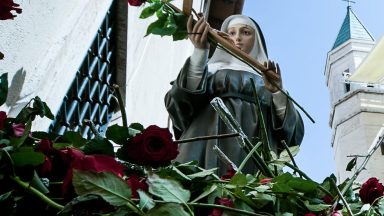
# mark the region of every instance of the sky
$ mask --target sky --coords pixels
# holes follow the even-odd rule
[[[315,181],[322,182],[326,177],[335,172],[333,152],[331,145],[331,129],[329,125],[330,107],[329,94],[324,75],[327,54],[331,49],[346,15],[348,3],[341,0],[321,0],[317,1],[309,0],[245,0],[243,14],[250,16],[258,22],[264,34],[270,59],[279,63],[282,72],[283,84],[293,98],[311,115],[316,123],[312,123],[301,111],[305,126],[305,135],[298,154],[295,159],[300,169]],[[355,0],[356,4],[351,3],[352,9],[359,19],[377,41],[384,35],[383,15],[384,0]]]

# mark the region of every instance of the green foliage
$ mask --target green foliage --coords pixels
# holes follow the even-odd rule
[[[357,158],[358,157],[355,157],[347,164],[346,171],[350,171],[356,166]]]
[[[149,192],[155,195],[160,198],[164,201],[168,202],[181,203],[186,203],[190,198],[190,192],[182,187],[180,183],[172,179],[161,178],[154,174],[152,174],[148,176],[148,178]]]
[[[149,216],[157,216],[161,215],[174,216],[190,216],[184,209],[182,205],[175,203],[165,203],[167,204],[162,204],[157,206],[157,207],[151,209],[146,215]]]
[[[111,156],[115,156],[113,145],[109,140],[103,137],[96,135],[95,138],[92,139],[88,141],[87,142],[85,145],[80,148],[84,153],[89,155],[92,154],[102,154]]]
[[[131,191],[127,184],[124,181],[113,174],[108,172],[97,173],[88,171],[84,171],[74,170],[73,175],[73,185],[77,194],[81,195],[94,194],[101,196],[103,199],[112,205],[117,206],[124,206],[128,202],[131,195]]]
[[[10,154],[15,167],[21,167],[29,165],[32,166],[37,166],[43,163],[45,158],[44,154],[40,152],[36,152],[30,147],[21,147],[17,151]]]
[[[157,19],[148,26],[147,30],[146,35],[153,34],[163,36],[172,36],[174,41],[186,39],[188,35],[186,30],[186,26],[188,17],[182,13],[176,11],[168,5],[167,1],[153,1],[149,4],[143,9],[139,17],[145,19],[154,15],[155,13]]]

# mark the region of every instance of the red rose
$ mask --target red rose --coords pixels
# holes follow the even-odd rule
[[[332,196],[328,195],[325,195],[322,199],[324,203],[328,204],[332,204],[333,199]]]
[[[312,213],[307,213],[303,216],[316,216],[316,214]]]
[[[68,171],[63,183],[63,191],[65,195],[63,196],[68,198],[68,192],[71,192],[70,188],[69,188],[72,182],[73,172],[74,169],[86,171],[105,172],[111,172],[120,177],[122,177],[124,173],[123,172],[123,167],[116,161],[114,157],[105,155],[84,155],[80,157],[75,156],[75,157]]]
[[[235,170],[231,168],[232,169],[228,169],[225,175],[224,175],[220,177],[222,181],[223,180],[228,180],[232,178],[235,174],[236,172]]]
[[[172,141],[172,135],[167,128],[160,128],[154,125],[151,125],[140,133],[134,137],[127,143],[123,147],[118,154],[119,154],[122,159],[140,165],[149,165],[156,168],[156,167],[168,165],[178,154],[178,145]]]
[[[21,137],[23,134],[25,129],[25,125],[20,123],[18,124],[14,123],[13,125],[12,123],[12,128],[14,135],[14,136],[19,137]]]
[[[17,16],[11,13],[12,10],[16,11],[16,13],[20,14],[22,11],[22,9],[17,7],[19,7],[20,6],[12,1],[14,0],[0,0],[0,20],[14,19],[13,18]]]
[[[380,184],[378,179],[374,177],[370,178],[362,185],[360,189],[359,194],[360,197],[362,202],[366,204],[368,203],[373,204],[374,201],[378,198],[384,195],[384,187],[381,183]]]
[[[44,162],[40,167],[38,171],[39,171],[39,176],[45,176],[49,173],[51,172],[52,168],[52,163],[51,159],[47,156],[45,156],[45,158]]]
[[[41,152],[46,155],[51,155],[52,151],[54,151],[53,144],[51,140],[47,139],[42,139],[38,144],[37,151]]]
[[[134,6],[140,6],[147,1],[145,0],[128,0],[129,5]]]
[[[148,186],[146,182],[145,183],[145,178],[141,178],[138,176],[133,174],[128,177],[127,183],[128,185],[131,189],[131,197],[134,198],[139,198],[139,196],[137,192],[137,190],[148,191]]]
[[[5,121],[7,117],[6,113],[4,111],[0,111],[0,130],[4,129],[5,123]]]
[[[233,208],[234,206],[234,204],[232,200],[228,198],[220,198],[216,197],[215,200],[215,204],[221,205]],[[222,209],[217,208],[213,208],[210,214],[208,215],[211,216],[220,216],[222,215],[224,210]]]
[[[267,184],[271,182],[272,180],[272,178],[263,178],[265,179],[261,179],[259,183],[265,185],[263,184]]]

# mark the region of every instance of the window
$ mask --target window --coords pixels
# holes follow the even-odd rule
[[[346,93],[350,91],[350,85],[351,85],[349,81],[347,79],[351,76],[351,72],[350,74],[349,69],[347,69],[342,73],[343,79],[344,77],[345,89],[345,93]]]
[[[116,70],[115,66],[116,58],[115,50],[116,46],[115,27],[115,7],[116,3],[114,2],[108,11],[80,67],[72,84],[63,100],[63,102],[53,122],[50,127],[50,131],[55,132],[60,135],[64,134],[67,130],[80,132],[84,138],[92,138],[94,135],[88,125],[84,124],[84,120],[87,119],[93,122],[97,130],[103,132],[111,118],[116,106],[111,86],[116,82]]]

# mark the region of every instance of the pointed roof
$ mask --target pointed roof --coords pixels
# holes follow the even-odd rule
[[[334,49],[343,43],[350,39],[357,39],[370,41],[374,41],[374,39],[372,36],[365,27],[360,21],[354,13],[351,8],[351,6],[347,6],[347,13],[339,32],[336,40],[334,44],[332,49]]]

